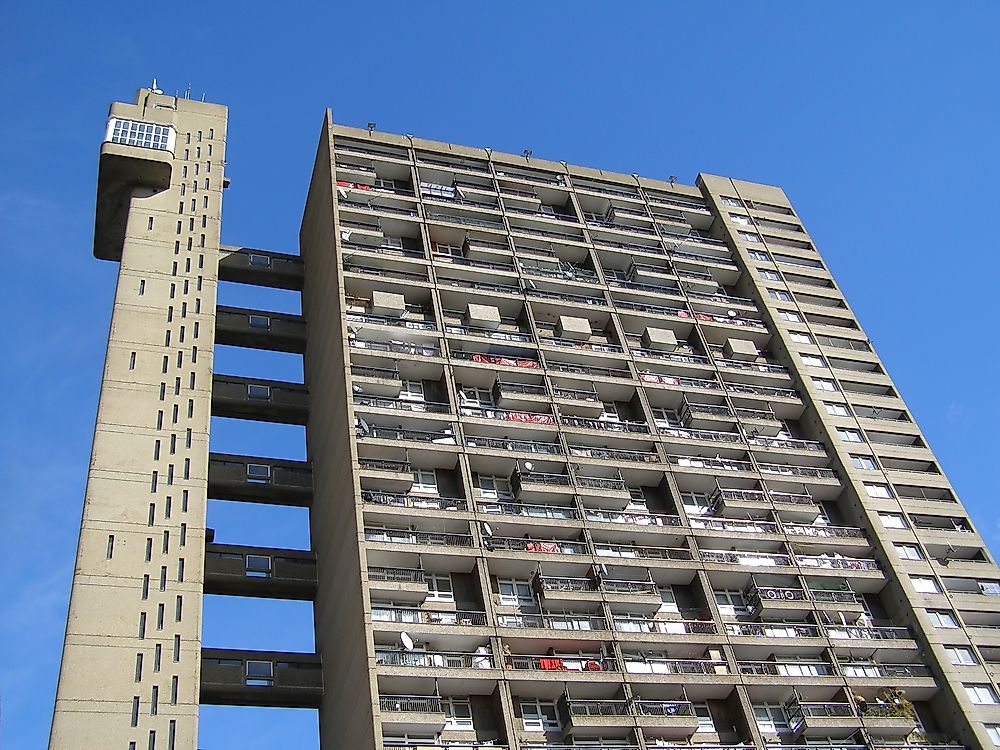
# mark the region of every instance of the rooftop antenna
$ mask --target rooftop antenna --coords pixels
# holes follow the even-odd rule
[[[669,182],[672,187],[677,182],[677,178],[674,174],[669,177]]]
[[[186,87],[184,96],[185,100],[190,98],[191,87],[191,83],[189,82]]]
[[[374,122],[368,122],[367,125],[368,130],[370,135],[371,135],[376,128],[377,124]]]
[[[522,153],[522,156],[527,159],[531,157],[533,153],[531,149],[524,149]]]
[[[157,83],[157,79],[154,77],[152,80],[151,89],[152,93],[157,94],[161,94],[164,92],[159,88]]]

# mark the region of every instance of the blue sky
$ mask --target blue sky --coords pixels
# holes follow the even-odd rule
[[[48,730],[116,268],[91,257],[97,155],[109,101],[126,100],[156,75],[162,87],[229,104],[231,116],[223,241],[296,252],[299,219],[324,107],[340,122],[514,152],[530,147],[535,156],[691,182],[700,170],[783,186],[789,194],[983,534],[999,550],[1000,528],[995,512],[998,398],[986,388],[996,376],[998,244],[989,201],[996,190],[1000,5],[994,2],[764,3],[658,2],[606,3],[329,3],[297,14],[298,5],[246,2],[145,4],[75,3],[58,7],[8,0],[2,7],[0,155],[0,240],[8,263],[1,302],[7,327],[0,462],[7,487],[0,501],[0,536],[5,604],[0,624],[1,745],[8,750],[44,748]],[[205,644],[311,649],[311,611],[301,604],[214,600],[205,605]],[[305,712],[205,709],[199,747],[257,749],[315,745],[315,716]],[[264,511],[213,502],[209,518],[223,541],[306,546],[307,523],[302,511]],[[301,457],[305,446],[301,429],[236,425],[215,421],[212,448]],[[222,351],[218,370],[289,378],[302,374],[294,358]],[[295,310],[293,295],[226,289],[220,301]],[[267,533],[251,529],[266,515]]]

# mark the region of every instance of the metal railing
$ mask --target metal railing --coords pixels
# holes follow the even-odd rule
[[[650,432],[649,426],[643,422],[633,422],[606,420],[560,415],[559,420],[561,425],[576,428],[615,432],[646,434]]]
[[[494,536],[487,539],[484,543],[492,550],[499,550],[553,554],[583,555],[589,552],[586,542],[575,542],[563,540],[504,537]]]
[[[424,509],[462,511],[468,510],[468,503],[464,498],[442,497],[431,495],[385,492],[386,491],[361,490],[362,501],[367,504]]]
[[[429,696],[413,696],[379,695],[379,711],[391,712],[444,713],[441,697]]]
[[[422,583],[426,580],[424,570],[420,569],[398,568],[379,566],[370,566],[367,568],[369,581],[373,581],[403,583]]]
[[[451,412],[449,403],[422,401],[396,398],[355,394],[352,401],[357,406],[388,409],[403,411],[444,414]]]
[[[677,516],[655,514],[631,511],[621,511],[589,508],[585,508],[584,513],[587,520],[597,522],[629,524],[636,526],[681,526],[681,519]]]
[[[503,500],[480,499],[477,504],[480,512],[534,518],[544,518],[552,520],[574,520],[580,517],[579,512],[575,506],[560,506],[520,503]]]
[[[375,648],[375,665],[403,667],[465,669],[487,669],[495,667],[492,653],[409,651],[398,649]]]
[[[533,441],[505,439],[466,435],[464,440],[467,447],[487,448],[512,452],[526,452],[553,455],[563,454],[562,446],[557,443],[545,443]]]
[[[472,535],[443,532],[430,532],[374,527],[365,527],[364,534],[366,541],[393,544],[407,544],[436,546],[469,547],[475,546]]]
[[[486,626],[486,613],[474,611],[436,611],[376,604],[371,604],[373,622],[387,622],[407,624],[446,625],[469,626]]]

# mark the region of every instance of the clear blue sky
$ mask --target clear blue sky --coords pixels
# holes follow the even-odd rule
[[[699,170],[780,185],[789,194],[985,537],[1000,550],[996,475],[998,399],[986,389],[996,378],[998,235],[989,222],[996,212],[1000,3],[993,2],[765,3],[665,2],[335,2],[298,14],[298,3],[30,3],[7,0],[0,11],[4,40],[0,48],[0,189],[7,355],[3,360],[2,509],[0,525],[4,604],[0,625],[1,745],[6,750],[42,748],[47,736],[116,268],[91,256],[97,155],[109,101],[130,99],[155,76],[166,91],[185,90],[230,105],[229,169],[232,185],[225,198],[224,241],[295,252],[299,219],[324,107],[340,122],[508,151],[532,148],[535,156],[692,182]],[[205,645],[311,649],[311,608],[300,604],[211,601],[205,611]],[[307,712],[205,709],[199,745],[207,750],[314,747],[316,719]],[[309,542],[302,512],[271,512],[267,533],[248,531],[260,512],[214,503],[209,516],[222,541],[301,546]],[[301,429],[263,427],[249,431],[217,419],[212,448],[300,457],[305,449]],[[301,373],[293,358],[222,352],[219,370],[292,377]],[[296,309],[290,294],[256,296],[278,309]],[[231,288],[220,299],[237,304],[253,297]]]

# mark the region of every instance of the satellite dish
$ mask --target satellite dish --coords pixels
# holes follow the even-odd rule
[[[341,239],[344,241],[349,241],[353,233],[349,230],[344,230],[342,231],[341,232]]]
[[[532,462],[525,462],[524,464],[524,468],[526,472],[532,472],[534,468],[534,466]]]
[[[481,527],[483,532],[486,537],[493,537],[494,533],[491,527],[487,522],[483,522]]]
[[[738,316],[738,315],[737,311],[731,309],[727,311],[727,315],[732,318],[734,318]]]
[[[414,646],[414,642],[412,638],[406,631],[400,633],[400,640],[405,650],[409,652],[413,650]]]

